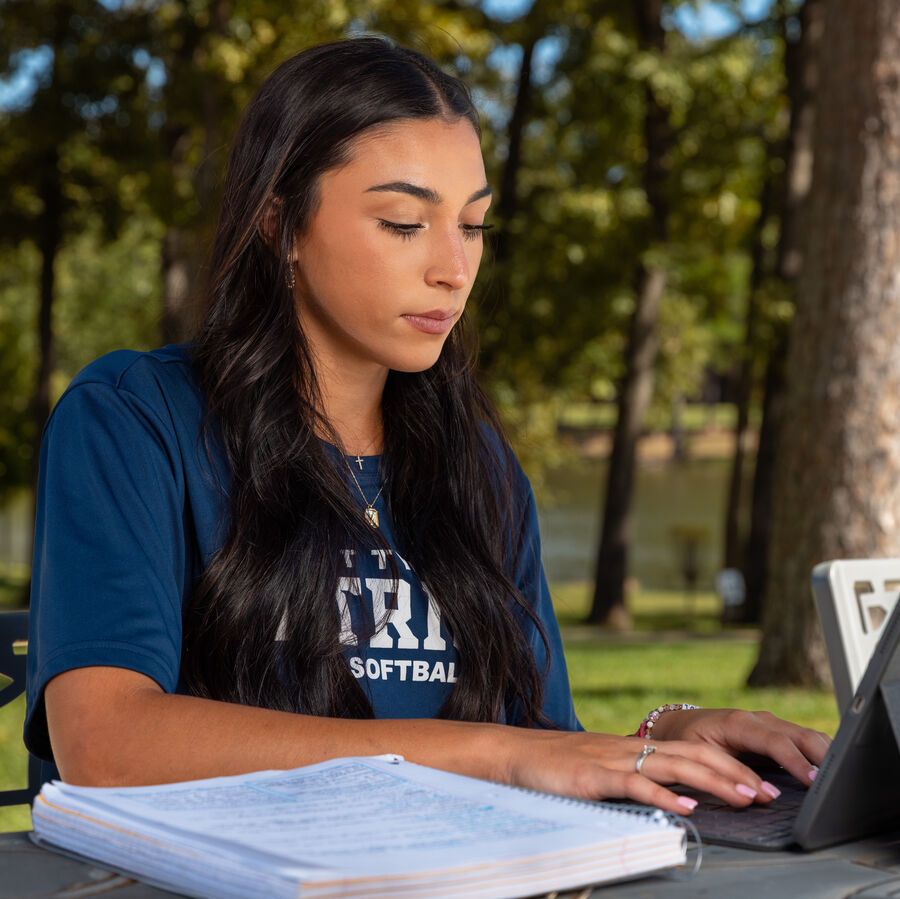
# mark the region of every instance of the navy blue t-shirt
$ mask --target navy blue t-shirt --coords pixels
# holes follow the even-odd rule
[[[148,675],[167,692],[184,692],[180,671],[183,608],[203,570],[221,546],[227,529],[230,474],[225,458],[202,437],[206,406],[190,362],[188,344],[145,353],[118,350],[92,363],[75,378],[55,408],[44,433],[40,461],[27,676],[26,744],[35,755],[52,760],[42,690],[51,678],[69,669],[88,666],[118,666]],[[371,699],[376,718],[435,717],[456,680],[457,655],[438,608],[395,546],[383,493],[374,503],[394,564],[383,550],[363,553],[347,548],[342,554],[347,573],[340,580],[335,598],[342,621],[341,640],[350,669]],[[545,684],[544,715],[562,730],[580,729],[573,707],[559,633],[541,564],[537,517],[530,485],[517,465],[517,488],[525,514],[524,535],[512,577],[541,620],[549,644],[550,662]],[[347,457],[365,497],[374,499],[381,483],[377,456]],[[371,620],[385,625],[361,642],[357,637],[360,603]],[[540,671],[547,660],[537,628],[524,622]],[[335,464],[344,464],[335,450]]]

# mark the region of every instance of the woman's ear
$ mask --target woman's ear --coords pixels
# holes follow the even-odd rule
[[[280,198],[272,196],[267,202],[257,225],[257,232],[275,256],[280,256],[280,238],[282,203]]]
[[[257,224],[257,232],[276,258],[281,258],[281,230],[282,224],[281,217],[283,204],[280,198],[274,196],[269,199]],[[293,292],[295,284],[295,275],[294,271],[295,257],[294,247],[292,245],[285,262],[285,281],[289,290]]]

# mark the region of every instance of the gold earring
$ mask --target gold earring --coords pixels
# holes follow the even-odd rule
[[[289,290],[293,291],[295,286],[295,277],[293,267],[293,260],[289,258],[288,262],[288,266],[286,278],[286,282]]]

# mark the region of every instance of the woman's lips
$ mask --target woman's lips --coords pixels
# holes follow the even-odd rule
[[[455,312],[451,310],[434,310],[419,314],[406,314],[402,316],[411,326],[422,332],[432,334],[443,334],[448,332],[452,327],[455,321]]]

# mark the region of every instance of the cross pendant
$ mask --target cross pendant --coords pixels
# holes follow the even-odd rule
[[[360,470],[362,470],[363,466],[363,461],[359,453],[355,459],[355,461],[358,465]]]

